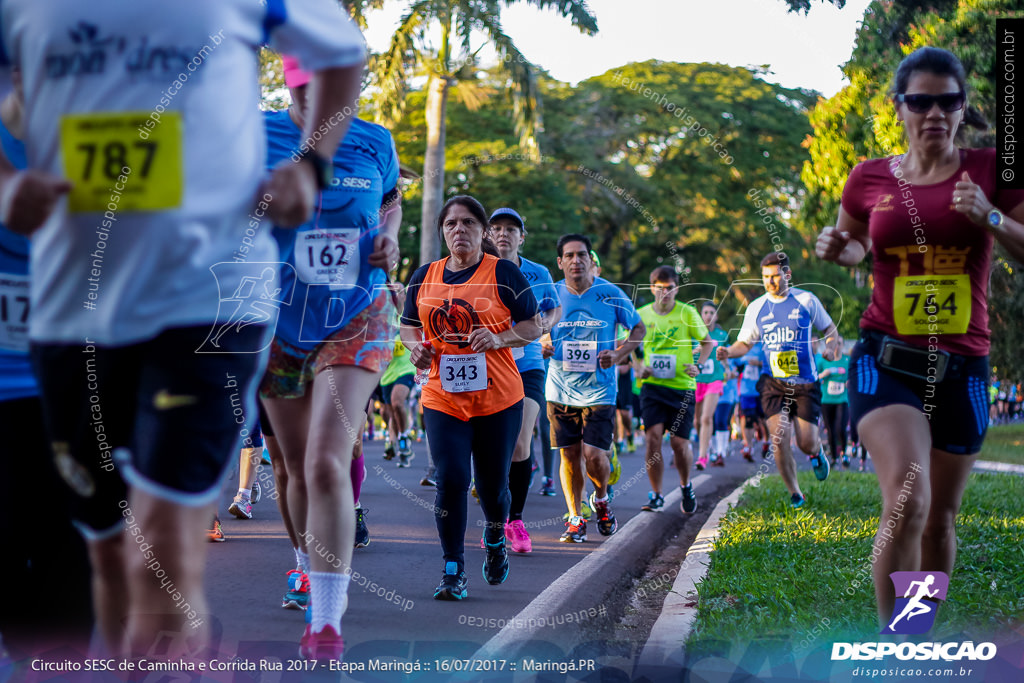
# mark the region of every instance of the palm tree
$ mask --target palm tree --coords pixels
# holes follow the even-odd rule
[[[483,45],[473,49],[473,33],[483,34],[498,54],[501,69],[510,81],[516,130],[523,148],[537,152],[536,132],[541,129],[534,65],[526,59],[503,29],[500,21],[501,4],[509,5],[518,0],[453,0],[409,0],[387,51],[371,58],[370,66],[376,88],[373,98],[378,122],[390,127],[403,116],[409,81],[417,70],[425,70],[428,76],[426,105],[427,141],[423,172],[423,195],[420,263],[436,260],[440,255],[440,243],[433,225],[443,203],[445,158],[446,105],[450,90],[458,83],[472,80],[476,73],[476,57]],[[554,8],[583,33],[592,35],[598,31],[596,20],[584,0],[519,0],[540,9]],[[425,34],[436,25],[440,28],[440,46],[434,51],[427,45]],[[379,4],[371,0],[358,3],[367,9]],[[475,95],[468,87],[462,97],[468,101]]]

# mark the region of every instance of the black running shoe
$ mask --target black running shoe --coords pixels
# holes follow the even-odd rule
[[[581,543],[586,541],[586,520],[579,516],[573,516],[565,523],[566,529],[560,538],[560,542],[571,543]]]
[[[456,601],[466,598],[468,594],[467,590],[468,582],[464,571],[459,571],[457,563],[453,562],[447,562],[445,572],[440,583],[436,589],[433,597],[437,600]]]
[[[396,455],[395,446],[391,442],[387,442],[385,446],[384,459],[388,461],[392,460]]]
[[[691,514],[697,509],[697,504],[691,483],[686,486],[681,488],[682,497],[681,504],[681,508],[684,513]]]
[[[369,532],[365,520],[365,515],[369,510],[365,508],[356,508],[356,522],[355,539],[354,548],[360,548],[368,546],[370,542]]]
[[[505,544],[505,539],[503,536],[497,544],[485,543],[486,554],[482,570],[482,574],[489,585],[498,585],[502,583],[507,579],[509,572],[509,562]]]

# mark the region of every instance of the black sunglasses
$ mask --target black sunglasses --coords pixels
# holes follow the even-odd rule
[[[937,102],[942,111],[949,113],[963,109],[966,97],[964,92],[946,93],[938,95],[920,94],[909,94],[901,93],[896,96],[897,101],[905,104],[910,111],[916,113],[928,113]]]

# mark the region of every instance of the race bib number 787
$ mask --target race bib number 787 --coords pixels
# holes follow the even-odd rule
[[[60,142],[65,174],[73,184],[69,197],[69,210],[73,212],[138,211],[161,211],[180,207],[182,200],[184,183],[183,164],[183,124],[180,112],[168,111],[163,113],[160,124],[149,130],[144,127],[151,112],[131,112],[68,114],[60,119]],[[142,137],[139,130],[145,130],[146,136]]]

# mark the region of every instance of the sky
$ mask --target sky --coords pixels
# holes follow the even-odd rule
[[[772,73],[764,78],[787,87],[812,89],[830,97],[846,84],[839,67],[851,57],[857,27],[870,0],[849,0],[842,10],[815,0],[808,15],[789,13],[783,0],[590,0],[589,7],[598,19],[599,33],[592,37],[585,36],[553,10],[541,11],[524,3],[503,9],[502,20],[505,31],[528,59],[545,68],[554,78],[574,84],[629,62],[653,59],[682,62],[718,62],[737,67],[767,65]],[[370,15],[367,42],[374,51],[384,51],[405,3],[386,2],[385,9]]]

